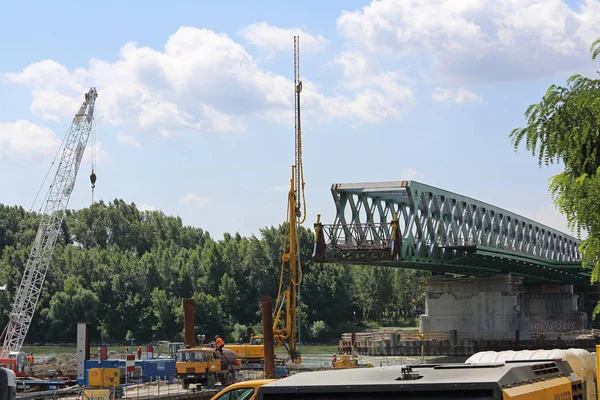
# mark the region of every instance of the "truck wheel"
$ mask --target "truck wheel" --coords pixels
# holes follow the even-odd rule
[[[182,383],[182,387],[185,391],[186,390],[189,388],[189,381],[187,379],[183,379],[181,385]]]
[[[216,376],[212,375],[208,377],[207,378],[207,387],[210,388],[214,388],[216,384],[217,380]]]
[[[233,378],[233,373],[231,372],[226,373],[228,374],[223,375],[221,382],[223,386],[228,386],[234,383]]]

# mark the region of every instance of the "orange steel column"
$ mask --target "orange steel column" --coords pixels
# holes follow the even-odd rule
[[[186,346],[195,347],[195,338],[194,317],[195,303],[193,299],[183,299],[184,319],[184,345]]]
[[[263,335],[264,357],[264,374],[266,379],[273,378],[274,374],[274,356],[273,333],[272,304],[272,296],[264,296],[262,299],[262,313]]]

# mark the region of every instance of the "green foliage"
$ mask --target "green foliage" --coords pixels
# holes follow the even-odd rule
[[[330,328],[325,321],[319,320],[312,323],[309,330],[311,339],[313,339],[316,343],[323,340],[328,338],[327,337],[330,332]]]
[[[42,315],[48,323],[49,337],[55,337],[60,341],[66,341],[71,337],[75,336],[76,332],[76,326],[72,321],[81,322],[87,322],[96,320],[96,312],[99,302],[97,295],[91,291],[82,287],[81,279],[74,276],[70,276],[65,280],[63,290],[54,294],[50,300],[49,307],[42,310]]]
[[[526,127],[513,130],[510,136],[516,149],[522,142],[537,157],[540,165],[561,162],[565,168],[563,172],[551,178],[549,187],[557,207],[567,218],[570,228],[576,230],[579,236],[582,230],[587,231],[588,237],[580,246],[584,266],[594,266],[592,282],[600,281],[600,210],[598,206],[600,202],[600,80],[586,77],[577,74],[570,77],[564,87],[552,85],[538,104],[531,105],[526,112],[527,123]],[[591,46],[592,60],[600,54],[600,37]],[[598,307],[594,314],[600,311]]]
[[[196,334],[205,334],[208,341],[218,334],[230,342],[247,342],[251,333],[262,334],[260,298],[265,295],[277,296],[287,224],[260,229],[260,237],[225,234],[222,240],[215,240],[204,230],[183,225],[180,218],[165,215],[159,211],[139,211],[135,205],[116,200],[109,203],[100,202],[78,211],[68,211],[62,229],[62,237],[57,243],[34,319],[27,338],[28,343],[54,342],[75,342],[76,323],[83,320],[92,324],[92,340],[108,343],[123,342],[131,336],[140,344],[154,340],[181,340],[183,331],[182,298],[194,298],[196,303],[195,316]],[[301,297],[298,314],[300,334],[304,342],[333,341],[343,331],[359,329],[372,319],[385,324],[404,323],[416,306],[410,301],[422,293],[418,282],[422,273],[384,268],[316,265],[311,262],[313,233],[302,227],[299,232],[301,262],[305,278],[299,288]],[[7,291],[0,291],[0,325],[5,326],[39,222],[39,214],[0,204],[0,285],[7,284]],[[286,274],[284,284],[290,279]]]
[[[249,328],[245,325],[240,324],[236,323],[234,325],[230,335],[226,338],[230,341],[236,343],[246,343],[250,340],[249,332]]]
[[[600,53],[600,38],[597,38],[592,44],[590,48],[590,52],[592,53],[592,60],[595,60]]]

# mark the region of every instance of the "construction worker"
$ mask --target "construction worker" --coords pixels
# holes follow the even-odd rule
[[[139,359],[140,361],[142,354],[142,348],[140,345],[137,350],[138,361]]]
[[[34,363],[34,359],[33,352],[30,352],[29,356],[28,357],[29,364],[33,365]]]
[[[337,362],[337,357],[335,353],[334,353],[332,357],[332,367],[335,367],[335,363]]]
[[[220,338],[219,335],[216,335],[215,338],[216,344],[216,348],[221,354],[221,356],[223,352],[222,351],[223,348],[225,343],[224,343],[223,339]]]

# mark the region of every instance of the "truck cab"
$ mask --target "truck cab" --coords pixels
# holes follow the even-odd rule
[[[250,341],[250,345],[263,345],[264,340],[262,336],[251,336]]]
[[[28,370],[29,364],[27,356],[23,351],[14,351],[10,352],[8,358],[0,358],[0,367],[2,364],[6,368],[10,369],[14,372],[17,377],[24,377],[28,375]]]
[[[238,380],[237,373],[240,367],[237,361],[234,353],[227,349],[223,349],[223,358],[214,348],[208,347],[196,348],[182,349],[177,353],[176,364],[176,376],[181,382],[183,388],[188,389],[190,384],[194,383],[198,385],[210,387],[214,386],[219,380],[222,385],[228,385]]]

